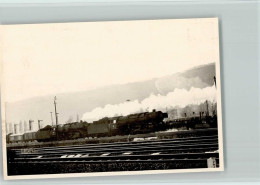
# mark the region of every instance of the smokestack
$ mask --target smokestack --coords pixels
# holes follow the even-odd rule
[[[33,120],[29,120],[29,131],[32,131],[33,127],[32,123],[35,122]]]
[[[5,131],[6,135],[10,133],[9,132],[8,123],[6,123],[5,126]]]
[[[22,121],[20,121],[19,124],[19,133],[21,134],[23,131],[22,126],[23,128],[22,123]]]
[[[41,127],[40,122],[44,120],[38,120],[38,127],[40,131]]]
[[[11,123],[9,123],[9,131],[10,133],[14,133],[13,128],[13,124]]]
[[[14,134],[17,134],[17,128],[18,124],[14,124]]]
[[[27,130],[27,124],[25,120],[24,122],[24,132],[28,131]]]

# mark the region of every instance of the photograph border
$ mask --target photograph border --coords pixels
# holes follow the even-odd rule
[[[109,176],[133,175],[156,174],[176,173],[197,172],[213,172],[224,171],[224,166],[223,135],[222,114],[221,91],[221,83],[220,60],[220,48],[219,21],[218,17],[213,17],[201,18],[187,18],[179,19],[177,20],[195,19],[215,19],[217,22],[217,26],[218,40],[217,44],[218,52],[218,57],[215,63],[216,76],[217,96],[217,108],[218,120],[217,118],[218,124],[218,135],[219,157],[219,168],[207,168],[185,169],[181,169],[159,170],[153,170],[131,171],[104,172],[98,172],[76,173],[50,174],[36,175],[21,175],[7,176],[7,162],[6,143],[6,139],[5,134],[6,130],[5,113],[5,98],[3,93],[1,93],[1,103],[2,137],[3,159],[3,166],[4,180],[30,179],[56,178],[74,177]],[[112,21],[95,21],[98,22],[119,22],[138,21],[171,20],[175,20],[177,19],[157,19],[147,20],[144,19],[140,20],[134,20]],[[3,62],[0,60],[1,66],[0,72],[1,78],[1,92],[3,92],[3,88],[4,80],[2,69]],[[54,23],[37,23],[40,24],[56,24]],[[84,23],[82,22],[66,22],[69,23]],[[1,27],[5,25],[0,25],[0,34],[1,32]],[[0,44],[0,51],[2,48]],[[56,23],[59,24],[64,24],[62,23]],[[16,24],[19,25],[21,24]]]

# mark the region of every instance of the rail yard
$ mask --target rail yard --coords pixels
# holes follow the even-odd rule
[[[206,112],[192,113],[190,117],[186,116],[182,118],[167,120],[168,116],[167,112],[152,110],[152,112],[145,112],[130,114],[125,116],[105,117],[90,123],[82,120],[64,124],[58,124],[58,119],[56,112],[56,96],[54,100],[56,120],[56,125],[48,125],[42,128],[40,126],[40,119],[38,123],[39,127],[37,131],[30,130],[26,132],[18,134],[6,134],[8,175],[25,175],[48,174],[73,173],[107,172],[126,171],[157,170],[209,168],[219,168],[219,152],[217,122],[217,116],[213,111],[210,116],[208,108]],[[31,122],[29,122],[29,128],[31,128]],[[206,101],[207,109],[209,103]]]
[[[8,148],[8,175],[15,175],[42,174],[73,173],[99,172],[118,171],[136,171],[140,170],[181,169],[199,168],[218,167],[219,163],[218,142],[217,129],[200,129],[202,130],[186,131],[167,133],[161,133],[155,137],[142,138],[142,140],[136,141],[121,141],[110,143],[84,144],[60,146],[56,142],[56,146],[51,146],[44,144],[31,146],[33,147],[23,146],[18,147],[13,146]],[[208,163],[212,160],[211,164]]]

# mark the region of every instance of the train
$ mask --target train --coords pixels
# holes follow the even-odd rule
[[[167,125],[163,120],[168,117],[168,114],[161,111],[154,110],[151,112],[145,112],[127,115],[128,116],[105,117],[96,121],[93,121],[93,123],[90,123],[83,121],[69,123],[62,125],[52,126],[48,125],[42,128],[37,131],[32,131],[26,132],[22,134],[7,134],[6,139],[7,143],[12,143],[25,142],[36,141],[40,142],[68,140],[90,137],[106,137],[110,136],[123,135],[142,134],[151,132],[160,131],[167,129]]]
[[[196,115],[179,118],[167,121],[166,120],[166,125],[171,128],[186,128],[187,130],[191,129],[202,128],[217,128],[217,115],[213,114],[214,115],[210,115],[206,114],[208,115],[202,116],[203,115],[197,116]]]

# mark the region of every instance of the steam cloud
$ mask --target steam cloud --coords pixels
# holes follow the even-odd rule
[[[100,119],[104,117],[124,116],[134,113],[148,111],[152,111],[153,109],[160,110],[165,110],[166,107],[174,107],[178,106],[182,108],[190,104],[199,104],[208,100],[212,102],[216,100],[216,91],[215,86],[210,86],[212,87],[207,87],[202,89],[198,88],[192,88],[188,91],[185,89],[176,89],[165,96],[159,95],[161,94],[156,95],[152,94],[147,98],[140,102],[137,100],[122,103],[114,105],[108,104],[105,106],[96,108],[89,112],[83,113],[82,120],[90,122]]]

